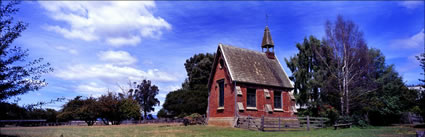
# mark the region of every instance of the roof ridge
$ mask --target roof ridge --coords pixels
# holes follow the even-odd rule
[[[225,46],[238,49],[249,51],[254,52],[261,54],[266,54],[263,52],[257,51],[248,49],[246,48],[242,48],[227,44],[222,44],[222,46]]]

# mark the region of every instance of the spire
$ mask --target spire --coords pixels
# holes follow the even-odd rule
[[[273,59],[275,58],[274,51],[274,43],[271,36],[270,31],[267,25],[264,31],[264,34],[261,46],[263,52],[264,52],[264,48],[266,48],[266,52],[265,52],[268,58]],[[270,48],[272,48],[271,50],[270,52]]]
[[[268,48],[266,49],[270,48],[274,48],[274,43],[271,36],[268,26],[267,25],[264,31],[264,34],[261,46],[263,48]]]

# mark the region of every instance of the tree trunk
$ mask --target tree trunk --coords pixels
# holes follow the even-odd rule
[[[344,103],[343,99],[344,95],[343,94],[340,98],[341,108],[341,115],[344,115]]]
[[[345,99],[346,97],[345,102],[345,109],[347,110],[346,113],[348,116],[350,113],[350,100],[348,96],[348,89],[346,89],[347,91],[345,94]]]
[[[148,111],[144,110],[144,120],[147,120],[147,112]]]

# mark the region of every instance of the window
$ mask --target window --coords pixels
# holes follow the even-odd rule
[[[224,105],[224,80],[220,80],[218,81],[219,89],[219,107],[223,107]]]
[[[274,91],[274,108],[277,109],[282,109],[282,104],[281,91]]]
[[[224,66],[224,62],[223,59],[220,59],[219,62],[219,67],[221,70]]]
[[[252,88],[247,88],[247,107],[256,107],[256,89]]]

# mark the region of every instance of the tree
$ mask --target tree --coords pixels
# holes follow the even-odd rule
[[[333,24],[329,21],[326,22],[326,36],[323,41],[324,46],[332,47],[332,53],[336,66],[335,72],[330,75],[337,80],[336,86],[337,84],[341,95],[340,102],[341,100],[341,111],[348,115],[350,112],[350,98],[354,96],[351,95],[352,88],[356,87],[355,83],[361,80],[365,75],[369,64],[368,61],[368,57],[367,53],[368,49],[366,44],[363,38],[363,34],[358,28],[356,24],[349,20],[344,20],[342,16],[338,16],[336,22]],[[322,54],[318,54],[322,62],[326,62]],[[331,68],[331,64],[324,64],[330,68]],[[363,92],[368,92],[368,89],[364,89],[367,91],[360,91]]]
[[[186,78],[185,82],[182,84],[182,88],[175,91],[170,92],[167,96],[163,105],[163,111],[166,116],[171,117],[177,116],[182,117],[189,115],[193,113],[205,114],[207,109],[208,103],[208,88],[207,86],[213,63],[216,54],[205,53],[207,54],[196,54],[188,59],[184,65],[186,69],[188,78]],[[186,107],[190,105],[192,107]]]
[[[187,72],[188,77],[182,85],[183,89],[200,90],[205,90],[207,93],[207,85],[211,71],[215,56],[215,54],[207,53],[205,54],[196,54],[190,58],[186,60],[186,62],[184,65]]]
[[[355,114],[356,115],[367,117],[372,125],[387,125],[392,123],[397,122],[402,113],[410,110],[415,105],[415,101],[417,97],[416,93],[406,87],[403,81],[401,76],[395,71],[393,65],[387,65],[385,62],[385,57],[380,50],[376,49],[369,49],[369,56],[371,61],[371,65],[369,67],[367,75],[367,80],[359,88],[363,88],[366,86],[373,87],[372,92],[367,92],[352,99],[353,102],[357,102],[352,104],[352,109],[357,110]],[[354,88],[354,91],[360,89]]]
[[[422,82],[422,87],[425,88],[425,53],[423,53],[419,56],[416,56],[417,59],[420,63],[421,68],[423,69],[424,73],[421,73],[421,75],[424,75],[424,79],[420,79],[418,80]],[[421,114],[424,118],[425,116],[425,92],[423,91],[419,93],[419,98],[418,102],[419,108],[421,112]]]
[[[418,79],[422,82],[425,83],[425,58],[425,53],[421,53],[423,54],[420,54],[420,56],[416,56],[417,59],[420,63],[421,68],[424,70],[424,73],[421,73],[421,75],[424,75],[424,79]],[[424,88],[425,86],[425,85],[424,83]]]
[[[14,96],[27,93],[28,91],[32,91],[37,90],[47,85],[44,79],[41,79],[41,75],[49,72],[53,71],[49,63],[44,64],[40,64],[43,60],[43,58],[36,59],[25,64],[23,63],[28,55],[28,50],[23,49],[17,46],[12,46],[13,41],[19,37],[21,33],[27,28],[28,24],[21,21],[14,21],[12,15],[19,11],[18,9],[13,7],[20,2],[16,1],[11,1],[5,5],[2,0],[0,3],[0,36],[1,34],[0,42],[0,102]]]
[[[118,125],[124,120],[131,119],[135,119],[140,117],[140,107],[137,101],[132,98],[130,97],[132,96],[127,96],[127,97],[122,94],[117,95],[117,94],[112,92],[108,92],[106,95],[102,95],[102,96],[98,98],[98,104],[97,106],[99,110],[99,116],[106,125],[110,123],[113,125]]]
[[[91,97],[82,100],[82,96],[78,96],[71,100],[70,100],[63,106],[62,111],[58,116],[58,117],[61,121],[76,120],[83,120],[89,125],[87,126],[92,126],[96,121],[99,116],[99,111],[97,102],[95,98]]]
[[[141,108],[137,101],[132,98],[130,98],[120,97],[119,109],[119,113],[121,113],[121,119],[125,119],[123,120],[130,119],[137,119],[141,117],[140,108],[141,110]]]
[[[314,75],[320,73],[316,73],[320,67],[318,65],[316,59],[314,50],[321,46],[320,40],[319,40],[313,36],[310,36],[309,39],[305,38],[303,44],[297,43],[296,46],[300,52],[295,56],[290,58],[289,60],[285,58],[285,61],[289,69],[291,70],[292,74],[290,77],[291,80],[294,81],[294,93],[297,94],[297,103],[301,105],[306,105],[310,108],[315,107],[315,111],[313,115],[318,115],[317,107],[318,103],[317,103],[319,95],[319,91],[318,82],[314,79]]]
[[[163,104],[163,108],[166,109],[167,115],[171,117],[177,116],[178,117],[183,117],[187,115],[189,115],[193,113],[204,114],[206,113],[206,108],[208,104],[208,99],[204,97],[208,97],[208,93],[203,91],[197,90],[190,90],[180,89],[175,91],[174,91],[167,94],[165,103]]]
[[[140,84],[134,83],[136,85],[135,89],[130,89],[130,92],[133,92],[134,94],[135,99],[139,104],[141,108],[141,109],[144,113],[143,117],[145,118],[143,119],[147,119],[148,113],[155,110],[154,107],[155,106],[160,105],[160,101],[155,97],[159,92],[159,90],[157,86],[156,85],[152,85],[150,80],[143,80]]]

